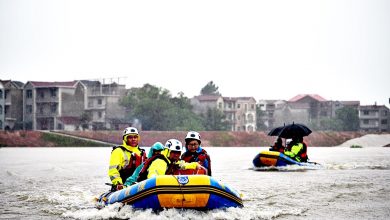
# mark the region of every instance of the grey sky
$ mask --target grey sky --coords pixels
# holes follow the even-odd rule
[[[330,0],[228,1],[181,1],[130,1],[62,0],[0,0],[0,78],[24,81],[68,81],[78,79],[118,78],[129,87],[138,86],[148,83],[170,90],[174,96],[181,91],[189,97],[199,94],[202,87],[212,79],[224,96],[252,96],[257,99],[289,99],[298,94],[307,93],[318,94],[328,100],[359,100],[363,104],[388,104],[390,75],[390,0]]]

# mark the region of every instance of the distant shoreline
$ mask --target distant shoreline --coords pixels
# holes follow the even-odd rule
[[[54,132],[42,131],[23,131],[5,132],[0,132],[0,147],[69,147],[73,146],[90,147],[99,147],[118,145],[122,143],[122,131],[58,131]],[[270,146],[274,141],[276,137],[269,136],[264,132],[250,132],[210,131],[200,131],[202,138],[202,145],[208,147],[261,147]],[[376,141],[378,143],[390,144],[386,142],[390,138],[390,134],[386,133],[382,134],[370,134],[362,132],[345,132],[323,131],[317,132],[315,131],[307,137],[304,137],[305,142],[310,146],[330,147],[339,146],[344,146],[354,144],[350,140],[359,138],[366,135],[370,136],[373,143],[375,139],[375,135],[379,135],[385,137],[382,142]],[[172,137],[183,141],[187,131],[140,131],[141,141],[140,146],[150,146],[157,141],[164,142]]]

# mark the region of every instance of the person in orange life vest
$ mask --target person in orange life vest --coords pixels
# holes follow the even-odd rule
[[[196,162],[191,163],[187,163],[179,160],[183,149],[181,142],[175,139],[169,139],[166,143],[164,147],[165,148],[160,154],[156,154],[147,160],[139,174],[137,181],[138,182],[151,178],[158,175],[170,175],[174,173],[178,169],[196,169],[202,168],[204,169],[201,165]]]
[[[279,137],[278,137],[274,144],[275,145],[272,145],[269,149],[269,151],[278,151],[276,152],[284,153],[285,147],[283,146],[283,142],[281,138]]]
[[[194,131],[189,131],[186,136],[185,138],[185,142],[186,152],[180,158],[186,162],[197,162],[201,165],[207,169],[207,175],[211,176],[212,175],[211,168],[211,160],[206,150],[204,150],[201,146],[201,137],[199,133]]]
[[[138,130],[134,127],[129,127],[124,130],[122,139],[123,143],[122,145],[113,147],[110,158],[108,174],[110,179],[112,183],[112,191],[120,190],[124,187],[123,184],[129,176],[131,176],[136,168],[138,166],[146,160],[146,154],[144,149],[142,149],[138,146],[140,139]]]
[[[300,153],[301,161],[303,162],[307,162],[308,160],[307,151],[307,147],[308,147],[306,142],[303,139],[303,137],[298,137],[298,141],[303,144],[303,148],[301,152]]]
[[[305,158],[302,158],[303,146],[303,145],[299,140],[301,139],[298,137],[293,137],[291,141],[292,142],[288,144],[288,146],[284,152],[285,155],[288,156],[293,159],[299,162],[304,162]],[[290,147],[291,145],[291,149]]]

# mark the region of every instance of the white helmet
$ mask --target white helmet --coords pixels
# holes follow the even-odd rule
[[[186,143],[188,141],[186,140],[193,139],[199,141],[200,144],[201,142],[201,137],[199,133],[194,131],[189,131],[186,136],[185,139]]]
[[[286,145],[290,144],[292,141],[292,139],[286,139]]]
[[[131,134],[135,134],[139,135],[137,128],[133,127],[127,127],[123,132],[123,136],[125,136]]]
[[[165,148],[170,150],[173,151],[177,151],[182,152],[183,147],[181,142],[179,140],[175,139],[170,139],[166,142],[165,147]]]

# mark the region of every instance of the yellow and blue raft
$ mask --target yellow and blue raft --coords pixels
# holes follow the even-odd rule
[[[98,207],[103,207],[107,205],[119,202],[129,205],[135,208],[159,210],[166,208],[180,208],[205,210],[234,207],[243,207],[242,197],[233,189],[210,176],[204,175],[161,175],[148,179],[126,188],[118,191],[101,195],[98,201]]]
[[[296,161],[282,153],[274,151],[262,151],[254,157],[253,162],[254,167],[280,167],[290,165],[295,165],[309,167],[317,167],[321,166],[321,165],[315,162],[300,162]]]

